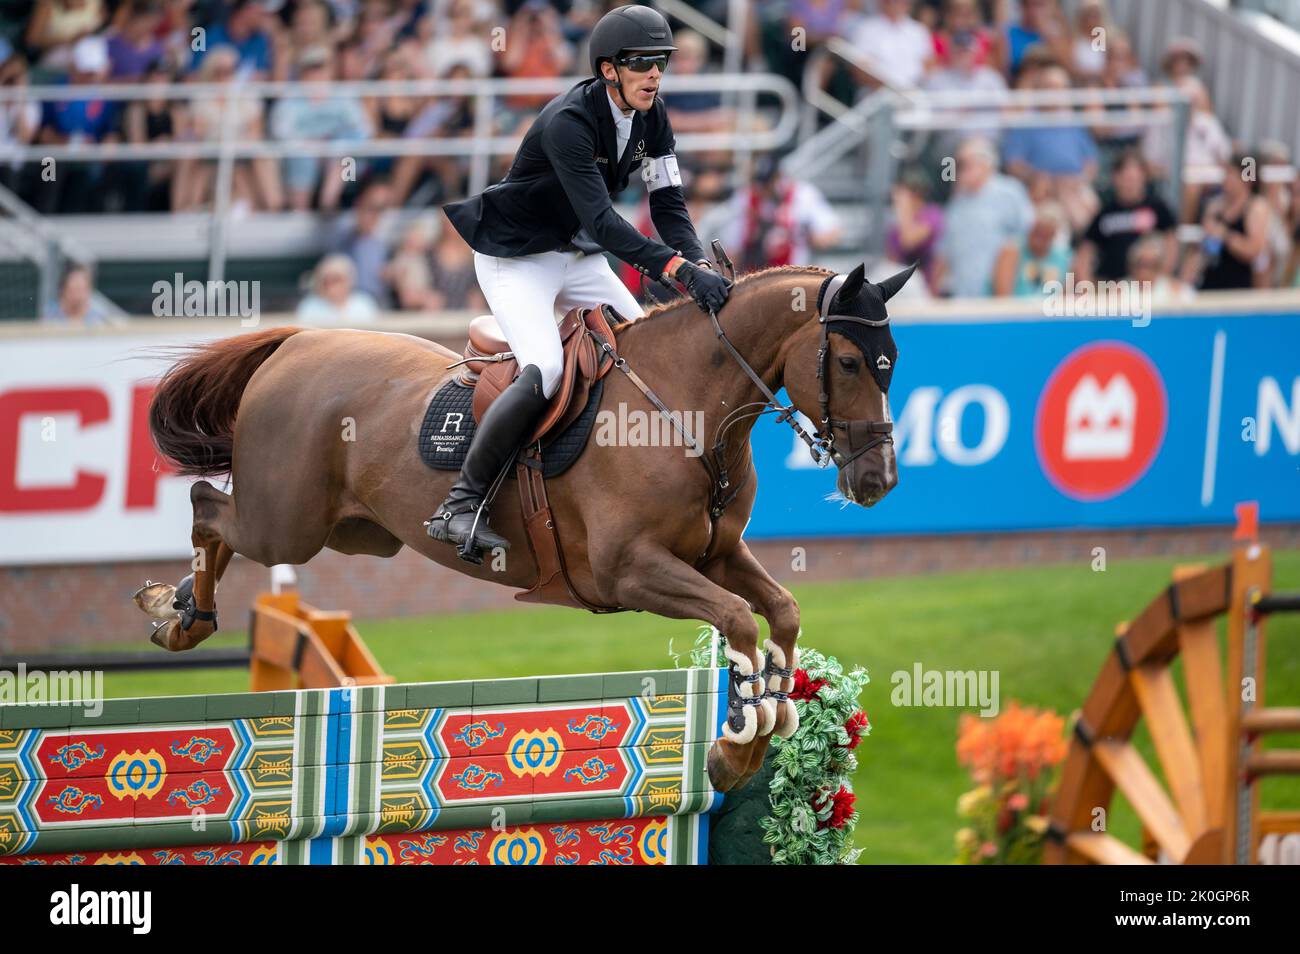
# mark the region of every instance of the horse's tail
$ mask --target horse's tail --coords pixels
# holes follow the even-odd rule
[[[149,410],[150,431],[157,450],[183,476],[212,476],[228,473],[232,467],[234,425],[242,395],[253,374],[291,336],[303,329],[291,327],[277,327],[178,349],[182,357],[163,375],[153,395]]]

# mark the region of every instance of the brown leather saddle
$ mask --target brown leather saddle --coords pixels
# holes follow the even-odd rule
[[[587,407],[591,388],[618,364],[614,327],[627,321],[608,304],[590,308],[575,308],[565,315],[559,326],[564,358],[561,384],[515,466],[528,541],[540,573],[536,582],[528,591],[516,594],[516,599],[529,602],[560,603],[596,612],[612,612],[618,609],[589,603],[575,591],[564,563],[558,531],[548,502],[542,468],[547,438],[562,433]],[[459,379],[462,384],[473,387],[472,410],[476,420],[482,420],[484,413],[521,371],[496,320],[488,314],[472,320]]]
[[[530,439],[530,445],[562,431],[585,409],[591,387],[614,367],[617,357],[613,326],[626,322],[608,304],[593,308],[574,308],[565,316],[559,326],[564,358],[560,386]],[[464,353],[465,365],[460,377],[461,383],[474,387],[472,410],[476,420],[481,420],[492,403],[518,376],[520,369],[494,316],[482,315],[472,320]]]

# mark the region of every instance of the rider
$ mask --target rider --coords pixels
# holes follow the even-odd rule
[[[508,548],[509,542],[486,525],[485,497],[492,482],[521,447],[555,393],[562,375],[562,347],[554,311],[605,302],[629,319],[643,314],[635,299],[615,275],[601,253],[609,252],[652,278],[675,277],[705,311],[721,309],[729,294],[729,283],[710,269],[685,205],[671,124],[657,92],[674,46],[666,18],[649,7],[626,4],[601,17],[589,39],[593,76],[548,102],[523,139],[506,177],[477,196],[444,207],[449,220],[472,248],[478,281],[522,372],[483,415],[455,485],[427,526],[430,537],[464,548]],[[648,187],[652,219],[666,245],[643,236],[612,207],[611,197],[625,189],[635,166]]]

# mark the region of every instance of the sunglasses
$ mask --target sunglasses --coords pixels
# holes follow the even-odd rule
[[[645,73],[657,66],[661,72],[665,72],[670,57],[667,53],[650,55],[634,55],[615,58],[616,65],[623,66],[635,73]]]

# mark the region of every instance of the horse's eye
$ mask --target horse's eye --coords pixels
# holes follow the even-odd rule
[[[839,363],[842,370],[848,373],[853,374],[857,373],[859,366],[859,360],[853,356],[839,356]]]

